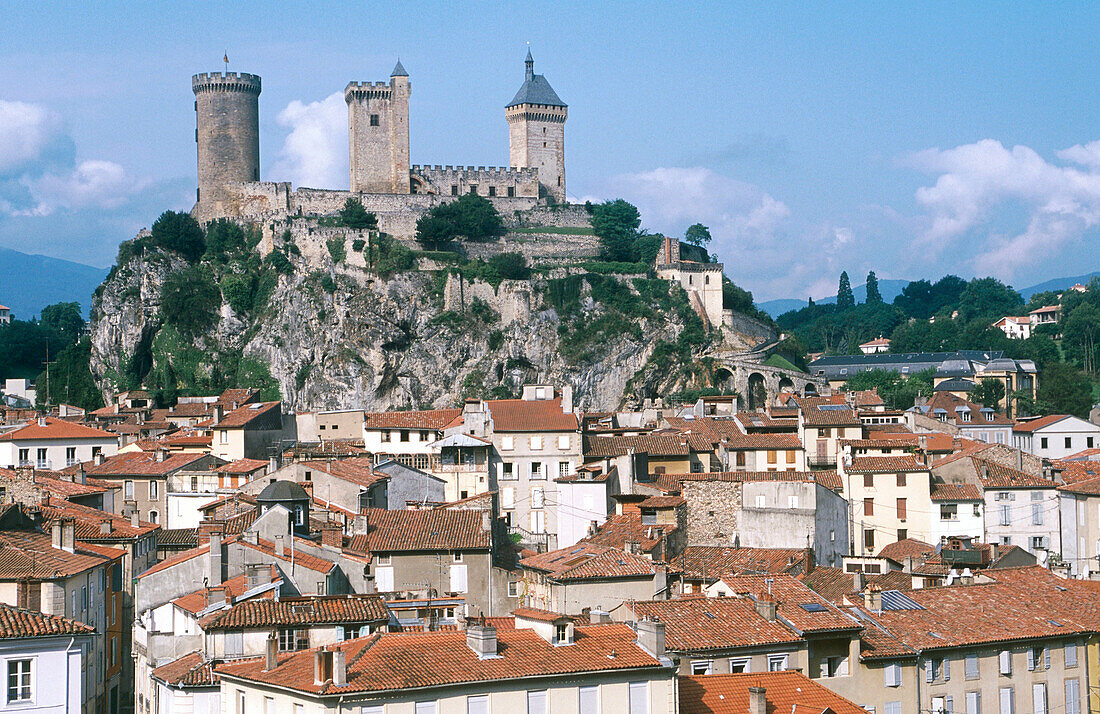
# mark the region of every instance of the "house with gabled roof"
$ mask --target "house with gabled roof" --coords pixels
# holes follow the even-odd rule
[[[211,428],[213,433],[211,454],[230,462],[245,458],[266,459],[279,452],[283,443],[294,443],[297,427],[293,419],[283,419],[282,402],[250,402],[228,411],[220,401],[214,404]]]
[[[118,452],[119,440],[117,435],[98,429],[52,417],[42,417],[23,426],[0,435],[0,467],[10,468],[29,465],[41,470],[58,470],[83,462],[89,461],[98,456],[112,456]]]
[[[81,712],[96,706],[97,687],[86,688],[86,672],[91,671],[97,635],[94,626],[70,618],[0,603],[0,658],[5,664],[5,710]],[[99,694],[102,705],[114,705],[113,711],[118,711],[120,693],[117,687],[105,695]]]
[[[1012,443],[1017,448],[1044,459],[1060,459],[1080,451],[1100,446],[1100,426],[1071,415],[1050,415],[1033,419],[1018,421],[1012,428]]]

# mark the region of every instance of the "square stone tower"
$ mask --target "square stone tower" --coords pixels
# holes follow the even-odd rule
[[[543,75],[535,75],[533,68],[533,59],[529,50],[525,62],[525,81],[513,99],[506,107],[506,119],[509,125],[510,166],[518,168],[537,168],[541,195],[548,195],[560,202],[566,201],[564,125],[567,117],[567,106],[558,96]]]
[[[410,194],[409,123],[409,101],[411,86],[407,73],[399,61],[391,74],[389,83],[350,82],[345,89],[345,98],[348,108],[350,167],[350,188],[351,192]]]

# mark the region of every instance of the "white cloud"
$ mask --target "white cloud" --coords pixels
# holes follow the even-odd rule
[[[29,190],[35,202],[32,208],[17,212],[22,215],[46,216],[58,209],[71,209],[94,208],[113,209],[123,205],[138,188],[119,164],[109,161],[91,160],[82,162],[70,172],[64,174],[46,173],[36,177],[25,177],[21,181]]]
[[[348,160],[347,109],[342,92],[336,92],[322,100],[306,104],[296,99],[278,114],[277,122],[290,130],[270,172],[280,180],[290,180],[297,186],[328,188],[349,185]]]
[[[1082,240],[1084,232],[1100,223],[1100,141],[1076,146],[1057,153],[1059,157],[1079,166],[1062,166],[1049,162],[1027,146],[1004,147],[1000,142],[989,139],[945,150],[931,149],[909,156],[907,163],[930,174],[940,174],[934,185],[918,188],[915,199],[927,210],[927,225],[918,239],[918,247],[933,261],[948,248],[965,247],[958,252],[971,255],[970,264],[976,274],[990,274],[1010,280],[1018,269],[1031,266]],[[1015,235],[1004,235],[1001,225],[1017,206],[1026,213],[1026,226]]]
[[[22,169],[40,157],[47,148],[61,133],[61,123],[56,114],[39,105],[16,101],[0,100],[0,176],[7,175]]]

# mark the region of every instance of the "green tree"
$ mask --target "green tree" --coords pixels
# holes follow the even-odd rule
[[[90,339],[84,338],[60,352],[51,364],[48,379],[45,371],[39,374],[36,380],[38,406],[42,407],[64,403],[90,410],[102,407],[103,401],[90,370]]]
[[[337,264],[343,263],[346,259],[347,254],[346,245],[346,238],[343,236],[337,236],[326,241],[328,251],[334,263]]]
[[[840,277],[836,302],[838,310],[845,310],[854,306],[855,302],[849,278],[845,270]]]
[[[1094,374],[1097,370],[1096,358],[1097,346],[1097,339],[1100,334],[1100,311],[1092,303],[1082,302],[1064,319],[1062,331],[1063,335],[1063,344],[1071,348],[1086,374]]]
[[[377,216],[373,213],[367,211],[359,200],[353,197],[349,197],[338,214],[338,219],[341,224],[349,228],[362,230],[366,229],[370,230],[377,229],[378,225]]]
[[[989,277],[971,280],[959,297],[958,310],[960,319],[967,322],[977,319],[992,321],[1006,315],[1016,315],[1022,308],[1024,303],[1019,293],[995,278]]]
[[[884,302],[879,289],[878,279],[874,271],[870,271],[867,277],[866,286],[866,304],[881,304]]]
[[[490,201],[483,197],[473,193],[460,196],[457,200],[434,207],[417,222],[417,240],[426,247],[437,250],[446,249],[457,237],[463,237],[469,240],[485,240],[504,234],[503,219]]]
[[[502,279],[526,279],[530,276],[530,272],[526,259],[521,253],[515,252],[507,252],[492,256],[488,261],[488,266],[497,272]]]
[[[246,243],[246,237],[243,228],[234,221],[222,218],[211,222],[207,225],[205,241],[206,245],[206,257],[213,259],[224,259],[245,249]]]
[[[593,206],[591,222],[594,232],[599,239],[602,259],[618,262],[629,262],[633,260],[633,248],[641,222],[640,214],[637,208],[623,199],[614,199]]]
[[[651,234],[643,230],[639,232],[637,237],[634,241],[632,248],[632,259],[634,262],[643,263],[651,267],[655,262],[663,240],[663,236],[655,234]]]
[[[42,309],[39,321],[41,327],[55,334],[66,345],[75,343],[85,327],[85,322],[81,314],[79,302],[65,302],[47,306]]]
[[[221,294],[209,271],[198,266],[192,266],[169,275],[162,288],[160,313],[165,322],[175,326],[185,335],[194,336],[215,324],[218,319],[218,310],[221,304]]]
[[[151,226],[151,245],[176,252],[190,262],[198,261],[205,251],[205,239],[202,228],[190,213],[184,212],[164,211]]]
[[[993,378],[983,378],[970,395],[971,400],[984,406],[991,408],[996,411],[1001,411],[1001,400],[1006,396],[1006,388],[1004,383],[997,379]]]
[[[1082,371],[1071,365],[1063,362],[1057,362],[1048,366],[1039,376],[1039,389],[1037,402],[1035,408],[1040,414],[1071,414],[1087,420],[1092,404],[1092,386],[1090,381]]]
[[[1025,310],[1029,312],[1045,306],[1054,305],[1059,303],[1059,293],[1055,291],[1042,291],[1032,294],[1028,301]]]
[[[685,234],[685,241],[693,245],[700,246],[705,246],[713,239],[708,227],[700,223],[690,225]]]

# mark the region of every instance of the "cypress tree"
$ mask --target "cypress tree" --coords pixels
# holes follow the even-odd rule
[[[866,286],[866,304],[881,304],[884,302],[880,292],[877,277],[874,271],[870,271],[867,277]]]
[[[845,270],[840,276],[837,298],[837,305],[838,309],[842,310],[850,308],[855,305],[854,296],[851,287],[849,278]]]

